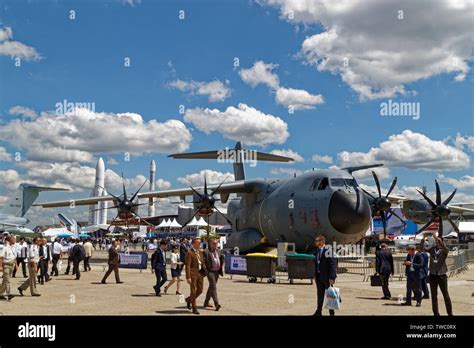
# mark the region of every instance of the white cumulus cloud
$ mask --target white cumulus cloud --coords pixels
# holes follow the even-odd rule
[[[281,87],[277,89],[275,99],[277,103],[285,106],[286,107],[293,107],[294,110],[307,109],[313,109],[316,105],[323,104],[324,100],[321,94],[317,95],[313,95],[305,90]]]
[[[216,109],[201,108],[187,109],[184,117],[185,121],[192,123],[198,129],[208,134],[214,131],[220,132],[226,138],[238,141],[242,141],[246,144],[263,146],[274,143],[281,144],[285,142],[289,135],[287,123],[280,118],[260,111],[241,102],[237,107],[230,106],[224,111],[220,111]]]
[[[95,112],[85,109],[76,109],[72,112],[58,115],[51,112],[43,112],[36,119],[30,120],[15,119],[3,125],[0,129],[0,140],[5,141],[18,148],[26,151],[28,159],[38,161],[95,162],[94,153],[129,153],[133,155],[141,155],[145,153],[169,153],[186,151],[193,136],[181,121],[172,119],[160,123],[154,119],[146,121],[137,113],[117,113]]]
[[[225,84],[218,80],[215,80],[210,82],[186,81],[178,79],[169,83],[168,86],[179,90],[184,92],[188,92],[192,94],[203,95],[207,95],[209,102],[213,102],[222,101],[231,96],[231,89]]]
[[[429,4],[423,1],[399,0],[372,1],[358,0],[259,0],[259,4],[274,6],[280,9],[281,18],[295,24],[302,23],[306,26],[317,24],[323,27],[323,32],[307,37],[302,44],[300,54],[307,63],[315,66],[320,71],[327,71],[340,75],[343,81],[358,94],[361,100],[389,97],[407,93],[406,85],[410,83],[445,73],[452,73],[456,81],[464,80],[469,70],[468,62],[471,58],[474,37],[472,21],[474,14],[474,1],[436,1]]]
[[[316,162],[328,164],[332,164],[333,163],[333,159],[332,157],[327,155],[322,155],[316,154],[312,156],[312,160]]]
[[[41,55],[37,52],[35,48],[26,45],[18,41],[11,40],[13,36],[13,31],[11,27],[4,27],[0,29],[0,55],[9,56],[12,58],[19,58],[27,60],[37,60],[41,58]]]
[[[265,84],[269,87],[275,90],[279,88],[280,83],[279,78],[277,74],[273,73],[273,69],[274,69],[279,65],[268,63],[261,61],[256,61],[252,67],[247,69],[240,69],[239,73],[243,81],[253,87],[257,86],[259,84]]]
[[[11,115],[18,115],[33,119],[37,116],[36,112],[32,109],[24,106],[18,106],[15,106],[9,109],[8,113]]]

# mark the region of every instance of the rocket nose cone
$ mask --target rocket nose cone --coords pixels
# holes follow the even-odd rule
[[[104,171],[105,167],[104,162],[102,157],[100,158],[99,159],[97,163],[96,169],[99,171]]]
[[[155,162],[156,161],[152,160],[150,162],[150,169],[155,170],[156,166]]]

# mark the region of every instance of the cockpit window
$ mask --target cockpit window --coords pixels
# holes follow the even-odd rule
[[[316,178],[311,185],[309,190],[312,191],[316,190],[321,179],[320,178]]]
[[[330,182],[332,187],[344,187],[346,184],[344,180],[345,179],[339,178],[333,178],[329,180],[331,181]]]
[[[332,187],[346,187],[344,186],[351,187],[357,187],[358,185],[355,179],[349,179],[337,178],[333,178],[329,180]]]
[[[346,184],[349,186],[354,187],[354,188],[359,186],[358,185],[358,184],[356,180],[354,179],[344,179]]]
[[[322,179],[319,185],[318,190],[325,190],[329,184],[329,182],[328,177],[327,179],[326,177]]]

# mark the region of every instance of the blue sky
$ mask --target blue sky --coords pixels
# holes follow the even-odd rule
[[[140,114],[145,122],[155,119],[161,123],[172,118],[183,122],[192,134],[189,150],[196,151],[218,149],[235,144],[235,140],[226,139],[221,132],[203,133],[195,124],[185,121],[177,108],[182,104],[188,109],[208,107],[222,112],[228,107],[243,103],[265,114],[281,118],[288,126],[289,137],[285,142],[251,147],[265,151],[292,149],[306,160],[289,166],[261,162],[256,168],[247,168],[248,176],[268,177],[276,175],[272,168],[293,168],[300,170],[338,165],[337,154],[343,151],[366,153],[392,136],[407,130],[424,135],[432,141],[444,140],[449,147],[455,148],[454,139],[458,133],[468,141],[473,140],[473,95],[472,70],[468,71],[463,81],[455,81],[456,72],[431,72],[428,77],[402,83],[406,90],[415,92],[365,100],[339,73],[318,68],[299,54],[304,40],[328,29],[315,19],[313,23],[282,20],[283,6],[269,6],[251,1],[145,1],[140,2],[94,1],[1,1],[0,6],[0,28],[10,27],[13,32],[11,39],[32,47],[41,55],[41,59],[23,60],[20,68],[15,66],[13,57],[6,54],[0,56],[0,127],[22,117],[8,112],[14,106],[24,106],[39,112],[55,110],[55,103],[64,101],[95,102],[95,111],[115,114],[129,112]],[[167,153],[154,153],[133,156],[131,162],[123,162],[123,152],[92,152],[95,157],[114,158],[118,163],[105,165],[119,174],[122,169],[126,176],[147,175],[149,161],[154,158],[158,164],[158,177],[170,182],[173,188],[184,186],[175,179],[207,169],[223,172],[232,170],[230,166],[209,161],[179,161],[166,158]],[[325,103],[289,114],[286,106],[275,102],[275,91],[263,83],[253,87],[241,79],[238,71],[251,68],[257,60],[277,65],[273,70],[283,87],[304,90],[313,95],[322,95]],[[473,175],[472,166],[431,168],[397,165],[397,159],[393,159],[389,174],[383,181],[386,186],[393,176],[399,175],[399,185],[432,187],[434,179],[440,174],[455,180]],[[170,87],[169,83],[177,80],[207,82],[218,80],[231,89],[231,96],[222,101],[210,102],[207,95],[196,95]],[[418,121],[408,117],[380,117],[380,104],[390,99],[396,102],[420,102],[421,116]],[[28,180],[28,170],[13,161],[0,161],[0,171],[14,170]],[[25,152],[3,136],[0,143],[8,153]],[[311,160],[314,154],[332,156],[333,164],[318,163]],[[458,144],[458,149],[472,159],[472,152]],[[7,195],[8,187],[0,182],[0,195]],[[473,188],[467,184],[462,191],[466,194],[473,194]],[[56,193],[42,197],[60,199],[65,196]],[[131,67],[124,67],[124,57],[131,58]],[[449,192],[454,186],[445,181],[442,186]],[[108,142],[108,129],[103,129],[103,142]],[[185,10],[185,20],[178,19],[179,10]],[[68,19],[71,8],[76,14],[76,20]],[[471,69],[472,59],[461,57]],[[234,67],[234,57],[239,57],[240,67]],[[372,186],[371,179],[361,178],[362,182]],[[94,162],[80,164],[95,167]]]

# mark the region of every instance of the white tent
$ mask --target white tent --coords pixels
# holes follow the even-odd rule
[[[174,218],[170,224],[169,227],[174,228],[181,228],[182,226],[177,222],[175,218]]]
[[[64,227],[65,228],[51,228],[46,230],[42,232],[42,235],[45,237],[55,237],[58,235],[66,234],[70,236],[71,236],[75,235],[72,233]]]
[[[199,217],[201,218],[197,221],[197,225],[195,226],[208,226],[208,224],[204,219],[203,217]]]
[[[192,220],[186,225],[192,227],[199,226],[198,223],[198,222],[195,216],[194,216]]]
[[[159,228],[163,228],[170,227],[170,223],[168,219],[164,219],[158,226],[155,227]]]

